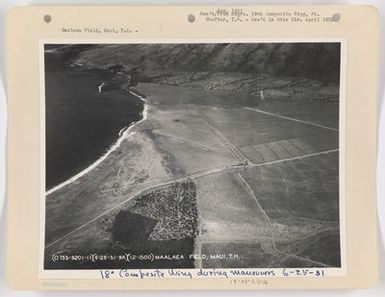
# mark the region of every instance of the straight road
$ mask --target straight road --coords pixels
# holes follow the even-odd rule
[[[50,243],[46,244],[45,248],[51,247],[74,234],[102,217],[124,205],[124,204],[137,197],[143,194],[174,183],[181,182],[206,176],[222,172],[231,172],[248,168],[257,167],[285,162],[317,156],[332,153],[338,151],[338,149],[334,149],[310,154],[301,156],[278,160],[256,164],[238,165],[231,165],[224,167],[214,168],[193,173],[180,178],[159,184],[151,185],[143,189],[132,195],[125,200],[119,203],[110,209],[104,212],[87,222],[78,227],[72,231],[64,235],[58,239]]]

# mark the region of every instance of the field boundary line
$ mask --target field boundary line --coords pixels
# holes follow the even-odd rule
[[[293,121],[298,122],[309,125],[325,129],[337,132],[339,131],[339,129],[330,127],[328,126],[318,124],[308,121],[298,119],[291,117],[286,116],[273,113],[269,112],[254,108],[248,107],[244,107],[244,109],[272,116],[282,118],[284,119]]]

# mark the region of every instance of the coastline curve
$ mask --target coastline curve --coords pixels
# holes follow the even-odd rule
[[[120,137],[111,146],[104,154],[93,163],[75,175],[61,183],[53,187],[47,191],[45,191],[45,197],[46,197],[60,189],[72,183],[80,178],[89,172],[96,167],[108,157],[112,152],[118,148],[123,140],[129,138],[136,133],[131,131],[135,125],[140,123],[147,119],[148,107],[145,97],[142,96],[130,90],[128,92],[134,96],[140,99],[144,104],[142,115],[142,119],[136,122],[131,123],[124,131],[120,131]]]

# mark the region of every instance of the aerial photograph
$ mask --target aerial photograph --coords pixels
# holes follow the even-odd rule
[[[43,146],[45,151],[45,193],[43,197],[44,252],[43,265],[45,270],[216,268],[298,268],[341,267],[340,160],[340,80],[341,46],[340,42],[251,42],[247,43],[151,43],[45,44],[43,56],[45,131]]]

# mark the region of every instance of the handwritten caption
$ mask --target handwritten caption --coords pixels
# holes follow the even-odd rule
[[[107,269],[97,270],[101,279],[151,279],[174,278],[187,278],[191,279],[198,278],[222,278],[227,279],[251,277],[257,278],[276,277],[323,277],[327,276],[327,270],[319,268],[302,268],[298,269],[292,268],[275,268],[273,269],[259,268],[246,269],[242,268],[237,269],[217,268],[208,269],[206,268],[198,269]],[[175,263],[186,260],[223,260],[230,263],[234,260],[239,260],[240,256],[237,254],[192,254],[188,255],[180,254],[137,254],[129,253],[116,255],[108,254],[98,254],[75,255],[52,254],[51,258],[53,262],[60,262],[99,263],[102,265],[110,265],[114,266],[116,264],[120,266],[124,263],[138,267],[142,265],[148,265],[145,263],[154,262],[151,266],[156,266],[156,263]],[[263,284],[262,281],[258,281],[254,284]],[[239,279],[233,284],[239,283]],[[139,263],[144,261],[144,264]]]
[[[274,269],[217,269],[219,268],[205,269],[201,268],[199,269],[145,269],[143,270],[139,269],[103,270],[99,270],[101,279],[151,279],[174,278],[187,278],[191,279],[198,278],[219,278],[228,279],[236,277],[322,277],[326,276],[325,270],[313,268],[297,269],[292,268]]]

